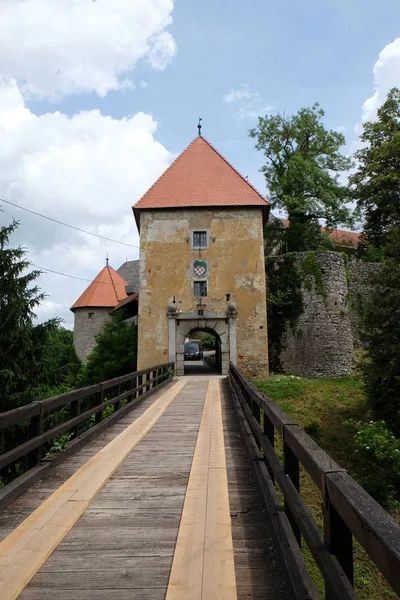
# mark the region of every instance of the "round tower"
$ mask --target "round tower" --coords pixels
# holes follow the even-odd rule
[[[126,287],[129,283],[111,267],[107,264],[101,271],[73,305],[70,310],[74,313],[74,345],[77,355],[84,363],[96,344],[96,337],[102,330],[106,322],[111,318],[110,313],[121,300],[127,298]]]

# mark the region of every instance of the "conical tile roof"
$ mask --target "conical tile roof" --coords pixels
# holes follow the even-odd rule
[[[135,212],[144,209],[228,206],[257,206],[266,207],[270,204],[248,181],[233,168],[211,144],[202,137],[196,137],[178,157],[136,204],[133,208]]]
[[[73,305],[70,309],[73,311],[79,308],[100,307],[107,307],[114,308],[119,302],[127,297],[125,288],[129,283],[110,266],[105,266],[100,272],[93,281]]]

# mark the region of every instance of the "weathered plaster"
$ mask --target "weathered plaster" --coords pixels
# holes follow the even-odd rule
[[[193,281],[197,280],[192,271],[193,260],[197,258],[208,260],[208,297],[201,299],[207,311],[226,313],[228,304],[225,294],[230,293],[230,301],[236,304],[238,310],[236,335],[237,339],[237,365],[250,375],[256,377],[266,377],[268,370],[265,279],[263,240],[262,214],[260,209],[251,208],[215,209],[150,210],[142,211],[140,236],[141,246],[139,307],[139,337],[138,364],[141,369],[167,361],[170,355],[167,309],[175,296],[177,312],[197,313],[197,301],[193,293]],[[207,229],[210,237],[209,246],[206,250],[191,250],[190,233],[193,229]],[[230,334],[226,325],[227,339]]]

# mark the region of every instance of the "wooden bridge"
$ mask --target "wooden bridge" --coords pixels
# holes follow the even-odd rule
[[[7,484],[0,492],[0,599],[45,600],[155,600],[316,599],[320,597],[304,561],[300,545],[306,543],[324,578],[327,600],[344,600],[357,598],[353,585],[353,536],[362,545],[396,593],[400,595],[400,529],[390,516],[265,395],[258,391],[233,364],[228,378],[205,377],[172,379],[172,365],[162,365],[0,414],[1,444],[0,468]],[[322,493],[323,532],[319,529],[301,498],[299,470],[304,468]],[[71,433],[71,439],[61,452],[49,454],[60,434]]]

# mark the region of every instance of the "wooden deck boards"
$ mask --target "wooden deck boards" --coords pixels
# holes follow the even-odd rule
[[[165,600],[181,517],[209,379],[190,380],[152,429],[120,466],[96,498],[20,595],[21,600],[129,600]],[[285,572],[263,504],[246,446],[242,438],[238,420],[229,396],[229,383],[225,379],[221,382],[223,423],[232,533],[238,600],[292,600],[292,593],[286,582]],[[168,388],[164,388],[147,399],[131,413],[75,455],[56,468],[43,480],[10,505],[0,517],[0,539],[6,535],[47,498],[86,461],[120,433],[149,407]]]
[[[20,595],[21,600],[36,598],[56,597],[60,600],[69,599],[74,591],[75,597],[98,600],[100,591],[112,600],[124,599],[128,590],[130,600],[139,600],[164,598],[169,576],[181,514],[208,382],[189,382],[153,428],[124,462],[66,537]],[[121,510],[125,511],[122,522],[117,521],[121,515]]]
[[[20,524],[31,512],[37,508],[87,461],[104,447],[147,410],[147,408],[174,384],[171,382],[159,390],[155,390],[153,394],[138,405],[134,407],[132,411],[114,425],[94,439],[90,443],[75,454],[69,457],[46,473],[43,479],[29,489],[22,495],[11,503],[7,508],[0,512],[0,542]]]
[[[222,418],[220,388],[218,380],[210,379],[201,423],[191,469],[167,592],[166,600],[208,600],[214,598],[225,600],[237,600],[230,518]]]

